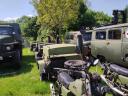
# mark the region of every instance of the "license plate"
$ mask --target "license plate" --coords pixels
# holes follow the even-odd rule
[[[0,56],[0,60],[3,60],[3,58],[4,57]]]

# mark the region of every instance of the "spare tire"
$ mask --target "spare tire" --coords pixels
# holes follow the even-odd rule
[[[70,69],[75,68],[81,67],[86,64],[86,62],[81,60],[69,60],[65,62],[64,63],[64,67],[67,68],[72,68]]]

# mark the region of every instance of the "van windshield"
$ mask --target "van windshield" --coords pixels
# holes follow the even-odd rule
[[[83,40],[86,41],[90,41],[92,38],[92,32],[88,32],[81,35],[83,35]]]
[[[14,30],[10,27],[0,27],[0,35],[11,35],[13,31]]]

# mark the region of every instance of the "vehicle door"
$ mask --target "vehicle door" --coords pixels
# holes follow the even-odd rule
[[[83,43],[84,49],[83,50],[84,54],[83,52],[84,56],[89,56],[91,53],[91,47],[90,49],[92,37],[92,32],[84,32],[86,33],[82,34],[83,39]]]
[[[109,29],[108,32],[108,38],[106,44],[107,51],[106,49],[105,53],[106,51],[106,56],[105,56],[107,60],[114,62],[112,63],[116,62],[121,61],[121,57],[122,51],[121,47],[122,45],[122,29],[120,28],[112,28],[114,29]]]
[[[128,62],[128,27],[124,27],[123,30],[124,34],[123,37],[122,50],[122,56],[123,60]]]
[[[104,30],[96,30],[94,35],[94,33],[93,32],[93,37],[91,43],[91,52],[93,56],[97,57],[97,55],[103,55],[105,51],[106,47],[105,49],[106,45],[106,31]]]

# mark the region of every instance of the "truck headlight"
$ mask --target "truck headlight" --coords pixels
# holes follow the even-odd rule
[[[10,46],[6,46],[6,50],[9,51],[13,49],[13,45],[8,45]]]
[[[11,50],[11,46],[7,46],[6,49],[6,50],[10,51]]]

